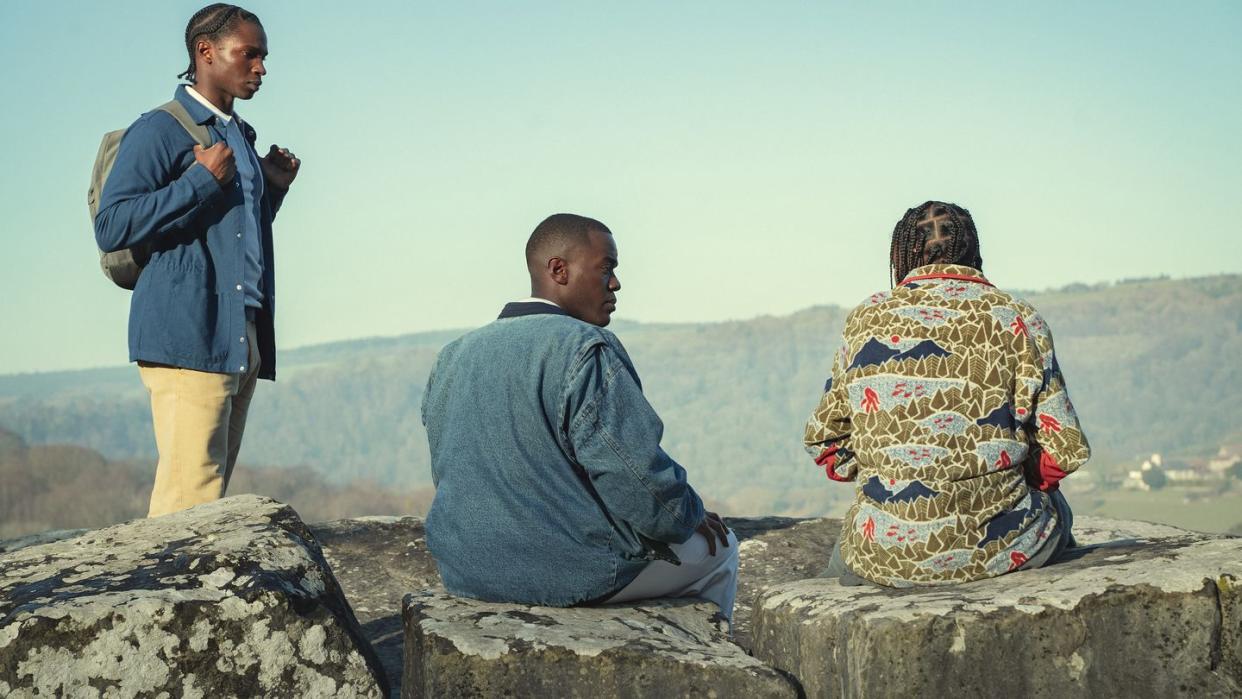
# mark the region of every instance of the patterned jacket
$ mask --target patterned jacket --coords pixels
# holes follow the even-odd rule
[[[914,270],[894,290],[873,295],[850,313],[825,393],[807,425],[805,444],[832,480],[858,482],[856,499],[844,518],[840,552],[854,573],[881,584],[899,587],[960,582],[1000,575],[1018,567],[1039,550],[1058,525],[1048,494],[1061,479],[1087,461],[1090,450],[1067,393],[1048,326],[1031,305],[993,287],[977,268],[955,265],[927,265]]]

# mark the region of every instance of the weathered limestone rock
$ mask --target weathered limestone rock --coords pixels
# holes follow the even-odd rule
[[[604,697],[704,696],[761,698],[798,696],[797,686],[789,678],[757,661],[728,640],[724,621],[713,604],[686,599],[589,608],[554,608],[488,603],[454,597],[441,591],[427,590],[406,597],[404,611],[406,635],[404,697],[485,697],[495,696]]]
[[[246,696],[383,696],[384,677],[312,534],[289,507],[265,498],[241,495],[160,518],[130,522],[51,543],[18,547],[0,555],[0,696],[154,696],[205,697]]]
[[[90,530],[84,529],[70,529],[68,530],[51,530],[12,539],[0,540],[0,554],[9,553],[23,548],[55,542],[79,536]]]
[[[391,696],[399,696],[401,689],[404,641],[401,608],[403,598],[409,591],[437,586],[441,583],[434,562],[426,546],[423,520],[412,517],[363,517],[312,525],[312,530],[362,626],[362,631],[375,650],[389,682]]]
[[[1240,696],[1242,688],[1242,539],[1190,533],[1170,527],[1081,517],[1074,528],[1081,547],[1066,561],[1041,569],[958,586],[904,590],[841,586],[834,580],[810,579],[773,585],[755,603],[753,623],[754,656],[798,677],[808,697],[965,696]]]
[[[727,522],[739,539],[739,582],[734,614],[734,641],[744,648],[751,648],[752,606],[759,594],[777,584],[814,577],[826,567],[840,530],[840,519],[798,519],[778,517],[728,518]]]
[[[440,586],[438,573],[426,545],[423,520],[413,517],[363,517],[310,525],[330,565],[385,670],[394,697],[401,692],[403,653],[402,598],[410,591]],[[824,568],[839,529],[839,520],[825,519],[808,520],[779,517],[727,518],[727,522],[741,541],[739,591],[734,616],[734,641],[744,648],[749,648],[750,605],[759,591],[773,584],[811,577]]]

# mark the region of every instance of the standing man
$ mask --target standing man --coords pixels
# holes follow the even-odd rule
[[[178,86],[174,96],[193,121],[207,128],[212,144],[204,150],[170,113],[156,109],[141,116],[125,133],[103,191],[95,224],[97,244],[106,253],[141,245],[151,253],[133,292],[129,323],[130,361],[136,361],[150,396],[159,459],[148,516],[162,515],[223,497],[238,454],[248,408],[258,378],[275,379],[275,365],[272,221],[299,169],[300,161],[287,150],[274,145],[263,158],[255,152],[256,132],[234,112],[234,101],[253,98],[266,74],[267,38],[258,17],[235,5],[211,4],[192,16],[184,33],[190,66],[181,76],[191,84]]]
[[[457,339],[442,350],[429,379],[422,406],[437,491],[427,522],[427,541],[447,590],[455,594],[489,600],[560,606],[661,597],[701,597],[717,603],[725,617],[731,617],[738,569],[737,540],[688,484],[685,470],[659,447],[664,425],[643,395],[635,368],[617,337],[604,329],[616,307],[618,252],[610,230],[599,221],[571,214],[556,214],[543,221],[529,238],[525,252],[533,296],[505,305],[497,321]]]
[[[929,201],[907,211],[894,229],[889,253],[893,290],[875,293],[850,313],[822,400],[807,424],[804,442],[831,480],[857,482],[855,501],[843,519],[843,528],[826,574],[847,585],[867,582],[896,587],[966,582],[1046,565],[1072,545],[1072,514],[1058,483],[1086,462],[1091,452],[1069,397],[1047,323],[1030,304],[995,287],[983,274],[978,233],[969,211],[952,203]]]

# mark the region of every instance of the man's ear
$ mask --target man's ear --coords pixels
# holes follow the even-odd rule
[[[196,44],[195,49],[195,53],[196,57],[202,60],[206,63],[210,64],[214,58],[214,48],[210,42],[204,39],[200,39]]]
[[[558,285],[565,285],[569,282],[568,263],[563,258],[553,257],[548,260],[547,265],[548,276]]]

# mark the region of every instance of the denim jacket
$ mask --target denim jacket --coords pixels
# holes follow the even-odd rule
[[[143,115],[127,129],[103,190],[95,223],[96,242],[101,250],[113,251],[140,245],[150,246],[151,255],[132,294],[129,324],[129,358],[205,371],[235,374],[247,370],[245,295],[243,287],[245,249],[244,238],[246,209],[240,179],[222,188],[206,168],[196,162],[193,152],[194,140],[169,114],[156,109]],[[263,253],[263,306],[256,318],[262,378],[275,378],[274,289],[272,221],[285,193],[268,186],[260,208],[260,230]],[[197,123],[207,125],[213,143],[224,140],[223,130],[211,111],[188,95],[181,85],[174,95]],[[253,148],[255,132],[247,123],[239,123]]]
[[[575,319],[549,304],[510,304],[498,320],[452,342],[442,350],[430,376],[421,408],[428,435],[436,493],[427,521],[427,542],[447,589],[454,594],[488,600],[564,606],[606,598],[631,582],[662,546],[660,542],[684,543],[704,517],[703,503],[687,482],[685,470],[659,447],[664,425],[643,395],[637,373],[619,340],[610,332]]]

